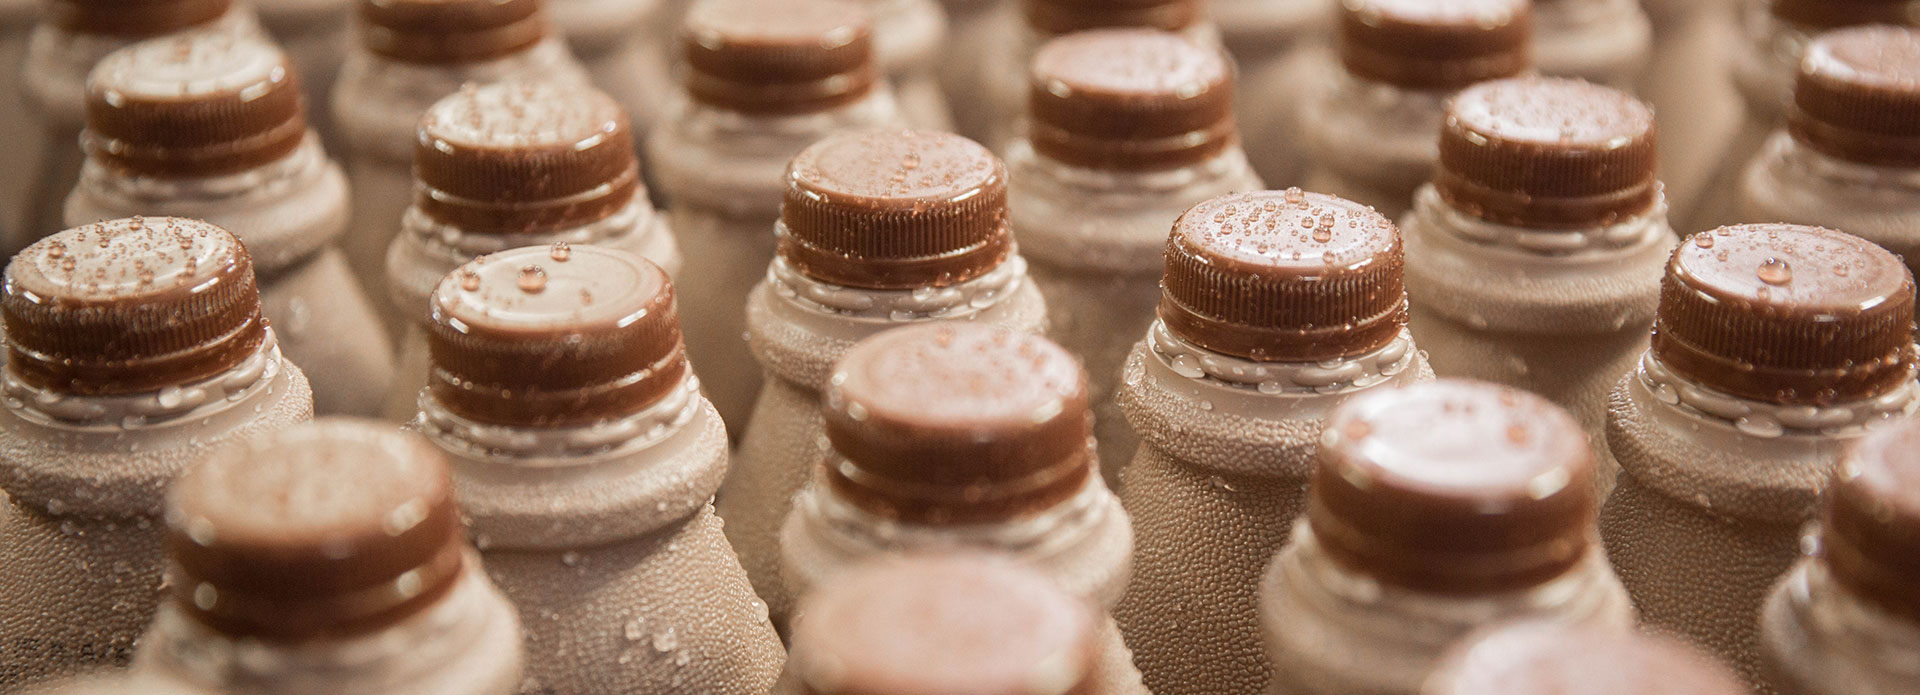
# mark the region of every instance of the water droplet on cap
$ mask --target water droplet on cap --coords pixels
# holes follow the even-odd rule
[[[571,253],[571,248],[569,243],[565,242],[556,242],[549,248],[549,255],[555,262],[565,262],[569,260]]]
[[[1761,263],[1757,271],[1757,278],[1770,285],[1781,286],[1790,283],[1793,278],[1791,266],[1785,261],[1774,257],[1769,257]]]
[[[543,292],[547,284],[547,275],[542,267],[535,265],[529,265],[522,268],[518,276],[517,285],[522,291],[529,293],[538,293]]]

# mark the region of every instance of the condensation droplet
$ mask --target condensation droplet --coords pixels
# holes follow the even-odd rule
[[[529,293],[538,293],[543,292],[547,284],[547,275],[542,267],[535,265],[529,265],[521,268],[517,281],[517,286],[523,291]]]
[[[1790,265],[1785,261],[1778,258],[1770,257],[1761,263],[1757,271],[1757,278],[1770,285],[1779,286],[1785,285],[1791,282],[1793,277]]]
[[[1694,244],[1698,247],[1704,249],[1712,248],[1714,245],[1714,237],[1710,234],[1702,234],[1694,236]]]
[[[563,242],[555,242],[549,249],[549,255],[552,260],[556,262],[566,262],[570,259],[571,251],[570,243]]]
[[[461,270],[461,276],[460,287],[466,291],[477,291],[481,285],[481,281],[478,274],[470,270]]]

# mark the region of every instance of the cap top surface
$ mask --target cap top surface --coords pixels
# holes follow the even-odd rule
[[[1118,99],[1156,97],[1192,98],[1225,85],[1232,77],[1232,69],[1222,52],[1205,49],[1179,34],[1145,29],[1103,29],[1072,34],[1048,42],[1034,58],[1033,71],[1036,81],[1053,91]]]
[[[1609,150],[1627,145],[1647,136],[1654,124],[1653,113],[1645,104],[1627,94],[1607,87],[1577,80],[1536,78],[1498,81],[1470,88],[1455,98],[1449,115],[1467,129],[1492,137],[1572,149]]]
[[[203,291],[210,282],[219,282],[248,267],[239,241],[227,231],[209,223],[193,219],[160,217],[156,218],[128,218],[86,225],[46,238],[20,253],[9,267],[8,278],[12,286],[31,295],[31,302],[133,305],[160,297],[187,295]]]
[[[688,38],[706,50],[724,50],[728,46],[751,47],[783,47],[826,51],[847,46],[867,39],[869,16],[859,5],[835,0],[808,0],[797,2],[770,2],[766,0],[702,0],[689,8],[685,24]]]
[[[626,116],[615,101],[594,90],[531,82],[500,84],[468,89],[435,104],[424,116],[421,126],[422,134],[437,148],[513,149],[591,148],[626,128]]]
[[[1730,234],[1703,233],[1678,246],[1669,271],[1687,288],[1712,298],[1774,308],[1776,313],[1804,316],[1808,322],[1818,322],[1821,315],[1851,315],[1867,311],[1912,292],[1910,275],[1895,256],[1870,242],[1832,229],[1772,224],[1729,227]],[[1697,242],[1709,234],[1713,242],[1706,247]]]
[[[834,695],[861,695],[887,693],[1003,693],[1023,695],[1055,695],[1068,692],[1088,675],[1093,648],[1093,614],[1085,603],[1064,593],[1044,576],[1004,559],[981,555],[892,558],[866,566],[808,600],[805,617],[796,623],[795,648],[798,674],[817,692]]]
[[[109,55],[96,66],[90,77],[94,89],[110,91],[113,99],[168,101],[187,101],[199,97],[231,94],[245,90],[257,93],[289,79],[285,58],[282,52],[269,43],[221,34],[203,33],[138,43]]]
[[[1482,695],[1489,692],[1517,695],[1611,695],[1617,693],[1639,693],[1645,695],[1739,695],[1747,690],[1721,667],[1680,642],[1659,636],[1572,626],[1541,621],[1522,623],[1488,632],[1454,649],[1438,669],[1431,691],[1436,695]]]
[[[1224,196],[1205,201],[1188,210],[1175,224],[1173,233],[1182,245],[1214,263],[1244,272],[1301,275],[1330,274],[1354,270],[1382,261],[1380,257],[1398,245],[1398,237],[1390,220],[1369,207],[1330,195],[1307,193],[1297,198],[1285,192],[1268,191]]]
[[[365,425],[321,422],[241,443],[184,476],[173,490],[175,509],[191,535],[202,527],[213,542],[278,546],[315,545],[333,537],[375,538],[403,533],[425,518],[431,507],[443,503],[450,493],[443,464],[436,453],[415,436]]]
[[[1044,339],[1008,329],[961,324],[889,331],[858,344],[840,363],[833,375],[833,388],[846,399],[849,408],[857,405],[870,418],[890,420],[925,428],[992,431],[1003,427],[1022,428],[1060,417],[1063,408],[1075,398],[1084,398],[1085,378],[1079,363],[1070,353]]]
[[[831,137],[808,148],[791,162],[789,178],[806,195],[834,200],[838,205],[895,208],[918,208],[930,203],[957,203],[976,195],[984,188],[1004,186],[1005,174],[997,158],[986,148],[970,140],[947,133],[906,131],[893,133],[853,134]]]
[[[1444,380],[1421,388],[1356,400],[1338,414],[1335,453],[1341,469],[1392,486],[1423,490],[1439,495],[1488,496],[1543,496],[1567,486],[1569,463],[1585,460],[1585,439],[1566,414],[1537,396],[1484,384]]]
[[[492,332],[537,334],[555,331],[605,330],[632,325],[660,308],[653,301],[667,291],[668,279],[660,269],[634,255],[593,246],[557,244],[549,247],[529,247],[496,253],[466,265],[443,280],[433,296],[438,315],[465,328]]]

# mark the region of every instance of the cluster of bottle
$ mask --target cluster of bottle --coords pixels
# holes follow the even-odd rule
[[[1920,405],[1912,259],[1920,246],[1920,28],[1920,3],[1889,0],[1650,3],[1604,0],[1098,0],[698,0],[686,8],[607,0],[266,0],[52,0],[27,41],[23,87],[47,141],[0,292],[6,350],[0,388],[0,692],[253,693],[908,695],[1639,693],[1881,695],[1920,693]],[[1694,119],[1688,33],[1738,12],[1745,23],[1731,66],[1748,115],[1709,138]],[[1656,154],[1656,134],[1677,118],[1691,157],[1677,167]],[[106,681],[61,682],[105,666]]]

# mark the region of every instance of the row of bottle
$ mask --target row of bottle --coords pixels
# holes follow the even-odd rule
[[[1189,210],[1171,236],[1163,311],[1130,359],[1121,401],[1147,441],[1118,496],[1098,476],[1087,373],[1065,348],[982,315],[881,330],[838,354],[808,411],[830,450],[784,461],[812,478],[784,516],[773,583],[750,585],[709,503],[729,471],[725,430],[685,359],[673,284],[657,266],[617,248],[556,245],[492,253],[444,277],[432,295],[432,378],[412,427],[311,418],[307,377],[277,349],[244,245],[223,229],[196,220],[131,218],[77,228],[30,246],[6,269],[5,476],[3,636],[16,685],[84,666],[133,662],[125,692],[1141,693],[1201,691],[1319,693],[1477,692],[1482,678],[1525,693],[1625,687],[1590,674],[1614,671],[1638,692],[1743,692],[1734,677],[1674,646],[1630,637],[1637,616],[1773,670],[1749,674],[1771,693],[1904,693],[1920,628],[1914,403],[1911,274],[1887,252],[1835,231],[1779,225],[1701,233],[1671,257],[1654,346],[1619,386],[1611,424],[1623,482],[1598,515],[1600,467],[1577,420],[1539,396],[1485,382],[1433,380],[1405,332],[1399,235],[1385,217],[1339,198],[1291,191],[1228,195]],[[1371,303],[1374,320],[1335,332],[1354,358],[1257,363],[1235,353],[1249,336],[1280,350],[1325,344],[1311,313]],[[945,141],[921,165],[959,175],[954,157],[991,158],[954,136],[849,137],[841,161],[872,162],[921,137]],[[1769,405],[1733,392],[1819,373],[1847,397],[1827,407]],[[849,321],[811,298],[802,269],[793,294],[762,288],[792,334]],[[953,239],[966,220],[945,208],[908,239]],[[1855,369],[1789,368],[1762,356],[1857,361]],[[1785,495],[1821,521],[1804,551]],[[1292,254],[1327,248],[1312,232],[1332,228],[1340,263]],[[1477,629],[1511,620],[1537,623],[1460,647]],[[1783,271],[1820,260],[1848,263],[1846,276]],[[1003,557],[917,557],[962,547]],[[1702,509],[1683,509],[1675,487],[1694,490]],[[808,596],[769,612],[761,596]],[[1791,486],[1831,487],[1822,504]],[[773,625],[792,626],[789,660]],[[1755,433],[1761,418],[1794,435]]]

